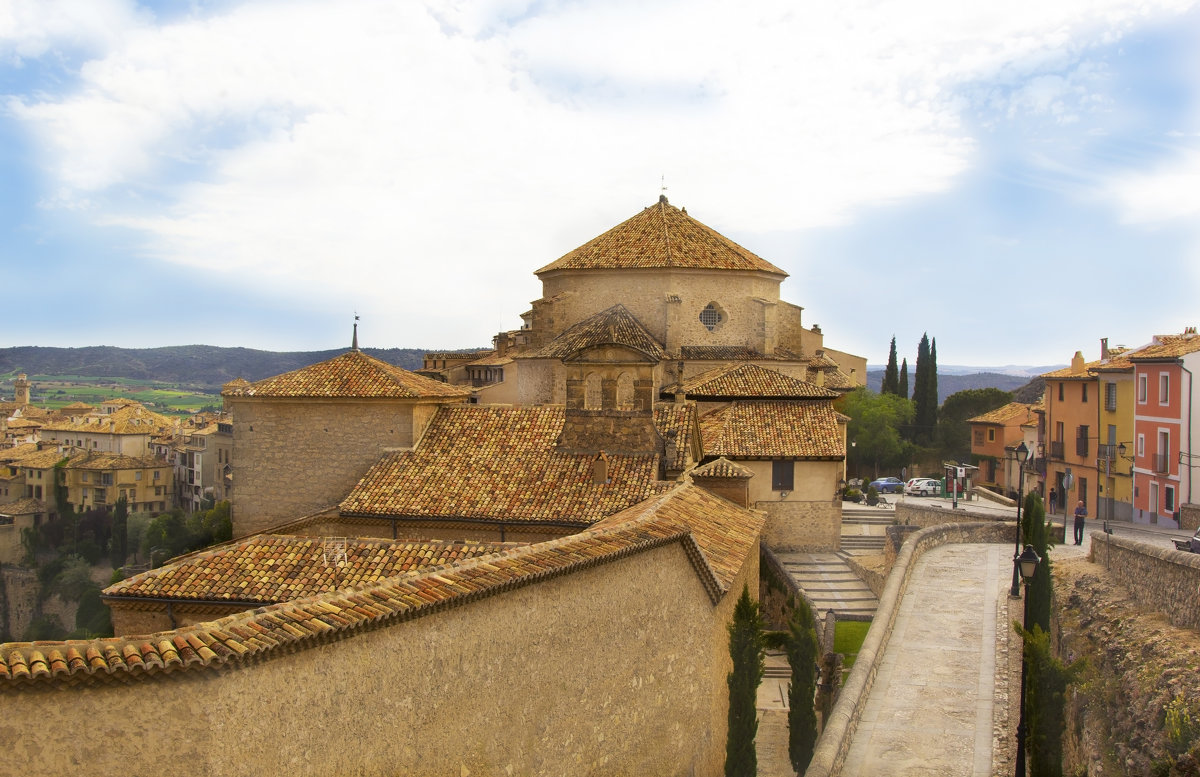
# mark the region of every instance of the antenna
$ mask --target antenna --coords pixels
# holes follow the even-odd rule
[[[345,566],[348,562],[347,550],[348,538],[344,537],[323,537],[323,562],[326,567],[340,567]]]
[[[666,197],[665,192],[667,191],[668,187],[665,186],[665,175],[662,175],[660,181],[661,179],[660,192],[660,202],[666,202]]]

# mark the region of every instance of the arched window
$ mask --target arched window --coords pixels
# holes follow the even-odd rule
[[[585,380],[585,390],[584,405],[585,409],[592,409],[597,410],[602,409],[602,383],[600,375],[596,373],[590,373]]]
[[[618,376],[617,387],[616,402],[618,410],[634,410],[634,384],[633,377],[628,373],[623,372]]]

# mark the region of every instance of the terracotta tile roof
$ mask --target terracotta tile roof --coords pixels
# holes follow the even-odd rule
[[[515,547],[512,543],[419,542],[359,539],[341,539],[344,556],[337,555],[337,546],[324,538],[260,535],[187,557],[183,560],[118,582],[102,592],[105,598],[117,601],[128,597],[256,604],[273,604],[341,589],[356,588],[427,567],[443,565]]]
[[[746,479],[752,478],[754,473],[724,458],[718,458],[692,470],[690,474],[695,478],[723,478]]]
[[[360,351],[351,350],[326,361],[246,385],[234,388],[232,383],[226,383],[221,395],[231,397],[310,398],[453,398],[470,396],[470,389],[450,385],[421,376],[374,358]]]
[[[661,197],[659,202],[537,271],[538,275],[557,270],[672,268],[762,271],[786,277],[785,272],[674,207]]]
[[[39,447],[37,443],[23,443],[11,448],[0,449],[0,462],[18,461],[39,451]]]
[[[85,641],[7,643],[0,647],[0,692],[39,686],[50,687],[150,678],[180,671],[202,671],[228,665],[248,665],[279,651],[294,651],[345,638],[367,628],[386,627],[554,577],[569,574],[680,541],[714,603],[721,596],[721,577],[740,548],[720,522],[710,530],[708,544],[711,560],[700,550],[699,529],[694,536],[679,520],[649,518],[618,525],[393,578],[358,590],[340,591],[241,612],[210,622],[147,636],[131,636]]]
[[[680,355],[684,360],[701,361],[709,360],[714,361],[733,361],[794,360],[800,359],[799,355],[789,350],[780,348],[770,355],[764,354],[749,346],[725,345],[700,346],[695,345],[685,345],[680,347]]]
[[[62,420],[56,419],[44,425],[43,432],[59,432],[93,434],[157,434],[172,429],[175,424],[175,420],[149,410],[139,403],[122,403],[119,408],[110,413],[91,413],[80,416],[70,416]]]
[[[157,458],[153,456],[130,456],[114,453],[87,451],[70,456],[66,466],[70,469],[103,470],[141,469],[170,466],[165,459]]]
[[[715,577],[721,594],[727,593],[748,556],[758,552],[758,539],[765,521],[765,513],[742,507],[688,482],[653,500],[649,500],[597,523],[596,529],[640,522],[667,522],[681,526],[691,533],[704,561]]]
[[[74,402],[61,408],[55,412],[79,415],[93,412],[97,409],[95,407],[82,402]]]
[[[654,410],[654,423],[666,444],[664,467],[669,470],[681,470],[688,465],[688,457],[699,428],[697,422],[696,407],[694,403],[656,403]]]
[[[835,392],[752,363],[735,363],[713,369],[684,381],[682,390],[689,398],[720,399],[738,399],[761,398],[789,399],[800,398],[809,399],[820,398],[833,399],[839,395]]]
[[[1129,355],[1129,359],[1134,362],[1160,360],[1173,360],[1200,350],[1200,336],[1193,331],[1178,335],[1156,335],[1152,343]]]
[[[705,456],[717,456],[738,459],[761,459],[780,458],[803,459],[843,459],[845,453],[839,423],[840,416],[829,401],[764,400],[760,401],[739,401],[702,416],[700,422]]]
[[[40,450],[34,450],[15,455],[17,449],[0,456],[0,461],[4,461],[12,466],[24,467],[34,469],[51,469],[59,462],[68,457],[53,447],[48,447]]]
[[[1069,365],[1065,367],[1041,375],[1042,378],[1059,380],[1068,379],[1084,380],[1093,378],[1092,372],[1103,362],[1098,360],[1083,364],[1081,368],[1076,369]]]
[[[395,517],[473,518],[517,522],[561,522],[583,526],[669,488],[658,480],[659,457],[609,455],[609,484],[593,484],[592,456],[560,453],[554,450],[566,416],[563,406],[509,407],[454,405],[441,407],[415,449],[385,455],[363,477],[340,506],[343,514]]]
[[[550,358],[565,359],[587,348],[609,346],[622,346],[645,354],[650,360],[659,361],[668,357],[665,350],[623,305],[619,304],[586,318],[565,330],[543,347],[521,354],[521,358]]]
[[[423,358],[460,362],[469,362],[486,356],[494,351],[490,349],[481,349],[470,351],[434,352],[426,352]]]
[[[13,418],[8,420],[6,425],[8,430],[13,431],[21,429],[30,429],[41,428],[45,425],[40,422],[22,417],[18,418]]]
[[[468,363],[464,366],[503,366],[512,363],[513,359],[506,354],[502,356],[492,352],[486,356],[477,360]]]
[[[968,419],[968,423],[1004,425],[1011,421],[1016,420],[1026,421],[1032,417],[1032,405],[1018,402],[1012,402],[983,414]]]
[[[829,368],[821,370],[824,374],[824,387],[828,389],[839,390],[847,390],[855,388],[857,384],[853,380],[850,376],[845,373],[839,368]],[[809,378],[811,382],[816,380],[816,369],[809,369]]]
[[[23,498],[10,503],[0,504],[0,515],[11,516],[38,514],[47,512],[47,505],[43,500],[32,498]]]

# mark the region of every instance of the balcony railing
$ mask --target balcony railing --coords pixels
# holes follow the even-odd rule
[[[1043,477],[1046,475],[1047,469],[1047,463],[1045,457],[1039,457],[1032,460],[1029,465],[1033,472]]]
[[[1050,444],[1050,459],[1063,460],[1064,458],[1064,441],[1052,441]]]
[[[1098,445],[1097,455],[1099,459],[1106,460],[1111,462],[1116,460],[1117,456],[1117,449],[1115,445],[1109,444]]]
[[[1089,440],[1086,438],[1077,438],[1076,443],[1076,455],[1085,458],[1089,455]]]
[[[1165,454],[1156,454],[1152,456],[1154,472],[1161,474],[1169,473],[1169,457]]]

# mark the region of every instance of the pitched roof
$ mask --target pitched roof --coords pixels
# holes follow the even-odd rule
[[[756,553],[759,535],[765,522],[765,513],[744,508],[691,483],[686,483],[655,499],[648,500],[596,523],[596,529],[636,522],[667,521],[681,526],[691,533],[704,559],[717,581],[720,594],[727,593],[750,553]]]
[[[1032,416],[1032,405],[1018,402],[1011,402],[1000,407],[974,417],[967,419],[967,423],[974,423],[1004,425],[1013,420],[1025,420]]]
[[[495,406],[449,405],[440,408],[415,449],[386,454],[363,477],[340,506],[343,514],[395,517],[467,518],[524,522],[554,522],[584,526],[671,487],[657,480],[659,459],[653,455],[628,456],[609,454],[608,484],[593,483],[592,455],[559,453],[555,448],[566,417],[563,406],[499,407]]]
[[[635,350],[646,355],[651,360],[658,361],[667,357],[665,349],[622,304],[618,304],[584,319],[565,330],[544,346],[521,355],[524,358],[550,358],[565,359],[587,348],[607,346],[619,346]]]
[[[68,469],[107,470],[139,469],[170,466],[165,459],[150,456],[131,456],[113,453],[99,452],[89,450],[71,456],[66,465]]]
[[[126,636],[107,639],[6,643],[0,651],[0,692],[37,686],[54,687],[96,682],[145,679],[179,671],[201,671],[226,665],[245,665],[279,651],[297,650],[348,637],[365,628],[389,626],[554,577],[570,574],[675,542],[681,543],[714,604],[719,600],[728,571],[742,544],[722,534],[722,522],[711,528],[702,552],[700,530],[690,531],[681,520],[650,513],[645,518],[414,573],[404,574],[358,590],[334,592],[236,613],[211,622],[146,636]]]
[[[293,371],[245,385],[238,385],[232,381],[223,387],[222,395],[232,397],[310,398],[449,398],[470,396],[470,389],[450,385],[421,376],[374,358],[358,350],[350,350],[334,358]]]
[[[1200,350],[1200,337],[1193,329],[1179,335],[1156,335],[1152,343],[1129,355],[1130,360],[1136,362],[1141,361],[1172,360]]]
[[[794,459],[843,459],[845,454],[839,423],[845,417],[838,413],[829,401],[764,400],[760,401],[738,401],[702,416],[700,420],[705,455],[741,459],[789,458]]]
[[[772,398],[777,399],[814,399],[819,398],[832,399],[838,397],[837,393],[810,383],[752,363],[736,363],[715,368],[684,381],[681,389],[689,398],[720,399]]]
[[[175,420],[149,410],[139,403],[126,401],[122,401],[116,410],[110,413],[94,413],[51,420],[43,426],[43,432],[66,432],[90,434],[155,434],[174,427]]]
[[[45,502],[39,499],[26,497],[9,503],[0,504],[0,515],[11,516],[37,514],[47,512],[47,506]]]
[[[423,542],[357,539],[258,535],[188,557],[184,560],[137,575],[108,587],[102,595],[116,601],[130,597],[236,603],[251,605],[273,604],[341,589],[360,587],[423,568],[442,565],[515,547],[510,543]]]
[[[799,355],[787,349],[779,348],[772,354],[765,354],[749,346],[729,345],[682,345],[680,349],[680,354],[683,359],[691,361],[740,361],[785,360],[789,361],[802,359]]]
[[[734,463],[722,457],[714,460],[696,468],[690,472],[693,478],[721,478],[748,479],[753,477],[753,472]]]
[[[786,276],[784,271],[730,240],[709,227],[691,218],[686,212],[671,206],[664,195],[658,202],[606,232],[536,271],[537,275],[559,270],[674,268],[759,271]]]

